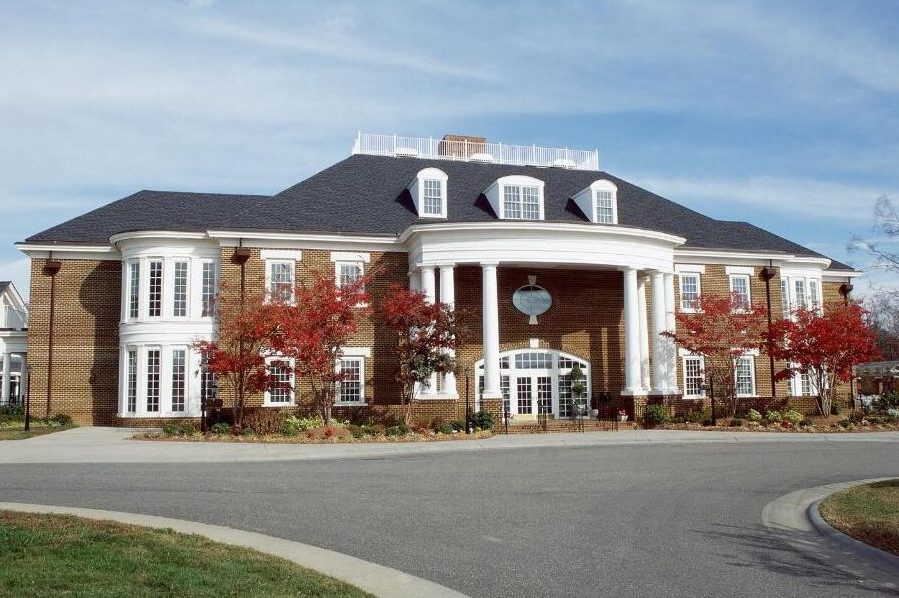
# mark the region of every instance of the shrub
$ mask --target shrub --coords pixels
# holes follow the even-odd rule
[[[788,410],[782,414],[783,421],[789,422],[790,424],[795,425],[799,424],[804,418],[802,414],[794,410]]]
[[[663,405],[658,404],[647,405],[644,411],[643,420],[644,425],[648,427],[653,427],[667,423],[669,419],[667,411]]]
[[[783,420],[783,416],[780,411],[770,409],[765,412],[765,420],[770,423],[779,423]]]
[[[730,420],[729,425],[731,427],[739,427],[743,426],[744,423],[742,419],[738,418],[735,417]]]
[[[700,423],[711,419],[711,410],[708,408],[704,408],[702,409],[695,409],[688,412],[684,415],[685,420],[690,423]]]
[[[840,415],[842,410],[839,404],[835,401],[834,400],[831,404],[831,415],[835,415],[836,416]]]
[[[762,421],[763,418],[760,412],[755,409],[750,409],[746,416],[749,421],[758,423]]]
[[[440,422],[435,428],[435,432],[442,434],[453,434],[455,430],[454,426],[449,422]]]
[[[330,438],[334,436],[335,432],[335,428],[330,426],[328,426],[328,427],[324,429],[324,435],[326,438]]]
[[[849,420],[843,420],[837,423],[842,428],[847,429],[851,429],[855,426],[853,422]]]
[[[871,405],[876,411],[883,412],[888,412],[892,409],[899,409],[899,392],[892,390],[882,394],[877,398],[872,401]]]
[[[707,427],[711,427],[715,425],[714,419],[713,421],[711,417],[708,418],[702,421],[702,425]]]
[[[474,428],[484,430],[492,430],[494,427],[494,417],[492,413],[483,409],[471,415],[471,423]]]
[[[300,419],[293,415],[285,417],[281,427],[281,434],[285,436],[295,436],[300,432],[305,430],[301,423]]]
[[[169,436],[174,436],[180,434],[180,425],[176,423],[167,423],[163,425],[162,430],[164,435]]]
[[[686,418],[682,415],[678,415],[670,418],[669,423],[676,424],[683,424],[687,422]]]
[[[247,426],[245,426],[241,431],[241,435],[244,436],[254,436],[258,433],[256,431],[253,427]]]
[[[465,431],[465,423],[464,419],[459,419],[449,422],[455,432]]]
[[[64,414],[57,414],[49,418],[49,422],[56,425],[63,426],[70,426],[74,425],[74,422],[70,415]]]
[[[807,418],[803,418],[799,423],[800,428],[801,427],[810,427],[814,426],[814,421],[810,419]]]
[[[210,429],[211,433],[217,435],[222,435],[231,433],[232,429],[231,425],[227,423],[223,422],[219,422],[212,425]]]
[[[401,436],[405,435],[409,433],[409,429],[407,425],[403,423],[401,423],[394,426],[387,428],[386,432],[385,432],[387,436]]]
[[[5,405],[0,407],[0,418],[18,419],[24,417],[24,410],[23,406],[19,405]]]
[[[193,436],[199,433],[195,425],[189,422],[185,423],[171,422],[165,424],[163,427],[163,433],[167,436]]]

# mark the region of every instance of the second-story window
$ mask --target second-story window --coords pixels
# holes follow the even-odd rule
[[[173,289],[173,317],[187,317],[187,291],[188,263],[185,261],[174,262]]]
[[[679,273],[680,287],[680,301],[682,310],[695,310],[701,292],[700,285],[700,277],[699,273],[685,272]]]
[[[540,216],[539,189],[535,186],[503,185],[503,206],[505,218],[510,219],[539,220]]]
[[[442,216],[443,212],[442,181],[435,179],[425,179],[423,182],[423,190],[422,201],[423,215],[430,216]]]
[[[268,289],[269,297],[276,300],[291,301],[293,297],[294,277],[294,262],[289,260],[270,260],[268,263]]]
[[[730,275],[730,288],[734,301],[739,308],[748,308],[750,304],[750,280],[748,275],[740,274],[735,275]]]
[[[202,317],[210,317],[214,315],[214,307],[216,292],[216,271],[214,262],[208,261],[202,263],[202,278],[201,282],[202,286],[201,291],[202,310],[201,313]]]
[[[163,261],[154,260],[149,262],[149,281],[148,304],[148,313],[149,317],[162,317],[162,298],[163,276]]]
[[[354,283],[362,276],[363,270],[363,264],[360,262],[336,262],[337,276],[337,286],[342,287]]]
[[[782,309],[784,318],[789,318],[791,309],[790,304],[789,289],[788,280],[782,276],[781,281]]]
[[[801,278],[794,281],[795,291],[795,302],[797,307],[807,307],[806,284],[806,280]]]
[[[140,276],[140,262],[136,260],[129,262],[129,318],[139,318]]]

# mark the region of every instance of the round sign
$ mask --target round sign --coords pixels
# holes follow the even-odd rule
[[[532,284],[519,288],[514,292],[512,297],[513,305],[520,311],[526,315],[530,316],[531,322],[536,324],[536,316],[543,314],[552,306],[552,299],[550,294],[546,289]]]

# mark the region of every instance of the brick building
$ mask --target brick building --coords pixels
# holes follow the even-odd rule
[[[389,284],[401,281],[459,309],[468,332],[459,353],[460,370],[423,388],[416,408],[421,414],[457,417],[464,407],[466,391],[477,404],[498,411],[503,400],[517,421],[528,421],[542,409],[561,419],[572,415],[571,370],[577,364],[586,375],[588,400],[611,400],[636,415],[647,401],[664,401],[678,408],[703,402],[702,359],[681,353],[658,333],[673,327],[676,310],[688,310],[699,293],[741,293],[748,302],[771,305],[775,315],[801,305],[818,305],[847,296],[856,273],[849,267],[748,223],[714,220],[600,170],[596,152],[505,145],[457,135],[440,140],[360,135],[348,158],[273,196],[141,191],[28,238],[18,246],[32,259],[29,365],[32,375],[31,398],[35,412],[68,413],[81,423],[137,425],[200,415],[201,397],[212,395],[214,384],[189,346],[194,339],[215,337],[216,322],[209,306],[219,288],[279,291],[319,269],[343,280],[373,269],[372,295],[375,306]],[[344,352],[340,366],[352,375],[341,387],[340,410],[388,410],[399,402],[393,339],[374,318],[366,322]],[[803,377],[774,384],[768,356],[747,354],[736,362],[739,396],[755,401],[786,400],[811,408],[809,384]],[[311,403],[296,380],[296,392],[276,390],[253,399],[256,404],[274,408]]]

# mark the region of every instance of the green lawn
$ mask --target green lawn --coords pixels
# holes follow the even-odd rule
[[[179,596],[202,597],[243,596],[264,597],[329,597],[352,598],[371,596],[357,588],[286,561],[250,550],[216,543],[197,536],[181,534],[167,530],[151,529],[72,517],[0,512],[0,596],[6,596],[146,597]]]
[[[884,550],[899,555],[899,479],[851,488],[834,494],[822,501],[820,508],[821,515],[829,524],[855,538]]]
[[[71,429],[71,427],[37,427],[32,425],[29,431],[25,431],[23,426],[17,427],[10,427],[0,428],[0,441],[5,440],[18,440],[30,438],[34,436],[43,435],[64,430]]]

